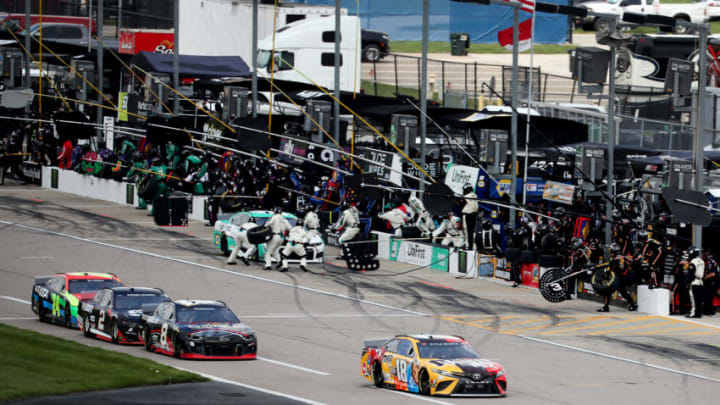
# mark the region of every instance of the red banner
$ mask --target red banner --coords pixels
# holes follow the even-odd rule
[[[526,263],[522,265],[521,270],[521,274],[522,284],[535,288],[539,288],[540,268],[538,264],[532,263]]]
[[[171,32],[145,31],[133,30],[122,30],[119,36],[119,52],[126,54],[136,54],[142,51],[171,54],[174,52],[174,34]]]

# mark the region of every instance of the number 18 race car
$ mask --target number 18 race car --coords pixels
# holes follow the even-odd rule
[[[99,290],[91,302],[81,302],[78,314],[79,323],[86,337],[94,337],[115,343],[130,344],[142,344],[138,336],[138,324],[144,309],[153,309],[163,302],[170,301],[170,298],[159,289],[151,288],[125,287],[116,287]]]
[[[232,311],[221,301],[182,300],[162,303],[150,315],[144,310],[140,323],[141,336],[147,350],[187,359],[234,359],[238,360],[255,359],[257,350],[257,339],[254,331],[248,326],[240,321]]]
[[[93,299],[99,289],[115,287],[123,285],[115,274],[99,273],[59,273],[52,276],[46,276],[36,277],[31,296],[31,308],[38,316],[41,321],[60,322],[68,327],[78,328],[78,308],[80,302]]]
[[[463,338],[457,336],[423,335],[408,336],[400,335],[390,339],[366,341],[361,360],[361,374],[380,388],[387,387],[397,390],[420,393],[426,395],[453,396],[506,396],[507,381],[504,370],[499,364],[481,358]]]

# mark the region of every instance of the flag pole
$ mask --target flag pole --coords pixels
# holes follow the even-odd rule
[[[531,35],[530,39],[531,43],[529,82],[528,91],[528,101],[527,106],[525,144],[525,160],[523,178],[523,183],[522,204],[525,205],[527,200],[527,177],[528,171],[529,149],[530,126],[533,91],[534,42],[535,26],[535,19],[536,13],[532,12]]]

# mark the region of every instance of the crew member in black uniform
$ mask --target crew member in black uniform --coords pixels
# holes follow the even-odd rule
[[[714,303],[715,298],[717,295],[720,284],[720,270],[717,263],[712,255],[706,252],[703,256],[705,264],[705,273],[703,281],[704,286],[704,300],[703,315],[711,316],[716,314],[716,310]]]
[[[632,258],[622,254],[622,249],[620,245],[614,242],[610,246],[610,250],[612,257],[609,269],[613,272],[618,279],[618,285],[617,290],[623,298],[629,305],[627,310],[632,311],[638,310],[632,296],[626,289],[636,282],[636,276],[630,262]],[[609,304],[611,296],[614,291],[608,291],[604,298],[604,306],[597,310],[599,312],[609,312]]]
[[[650,236],[653,236],[647,233],[649,232],[643,230],[638,232],[639,242],[643,242],[642,255],[643,259],[647,262],[649,274],[647,274],[648,288],[652,289],[660,287],[663,281],[663,263],[662,259],[663,255],[663,249],[662,244]]]

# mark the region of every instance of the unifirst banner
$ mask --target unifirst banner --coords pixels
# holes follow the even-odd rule
[[[543,199],[564,204],[571,205],[573,204],[573,200],[575,188],[574,186],[562,183],[550,181],[546,181],[543,193]]]
[[[390,238],[390,249],[389,260],[396,261],[421,266],[426,266],[436,270],[449,271],[449,249],[427,244],[397,240]]]
[[[460,195],[463,195],[463,188],[465,184],[470,183],[474,188],[477,186],[480,169],[479,168],[461,165],[451,165],[448,170],[444,182],[452,191]]]

